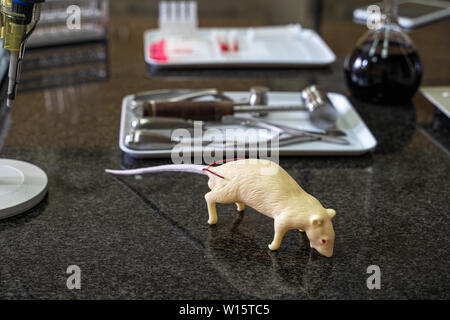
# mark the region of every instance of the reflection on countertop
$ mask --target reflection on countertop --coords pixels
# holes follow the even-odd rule
[[[51,88],[81,84],[99,81],[106,81],[109,77],[109,68],[107,40],[54,47],[33,48],[27,51],[27,57],[23,63],[20,88],[19,92],[24,92],[32,90],[41,90]]]

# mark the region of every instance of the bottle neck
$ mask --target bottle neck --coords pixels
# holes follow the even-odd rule
[[[398,0],[384,0],[384,22],[387,23],[397,23],[398,11]]]

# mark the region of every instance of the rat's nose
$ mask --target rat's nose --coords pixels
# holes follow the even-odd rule
[[[327,257],[332,257],[333,255],[333,251],[334,247],[333,243],[330,243],[328,246],[319,248],[316,247],[316,250],[321,254]]]
[[[331,250],[328,250],[322,254],[327,257],[332,257],[333,255],[333,248],[329,249]]]

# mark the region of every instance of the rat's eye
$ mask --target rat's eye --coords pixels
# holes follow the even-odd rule
[[[327,241],[325,239],[322,239],[321,241],[324,245]]]

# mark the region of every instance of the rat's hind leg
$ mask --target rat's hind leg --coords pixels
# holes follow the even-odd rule
[[[237,209],[239,212],[244,211],[245,207],[245,204],[241,202],[236,202],[237,208]]]
[[[217,223],[218,218],[216,208],[216,200],[214,196],[214,194],[212,191],[205,194],[205,199],[207,203],[208,210],[209,216],[208,224],[212,225]]]
[[[274,221],[274,227],[275,231],[274,238],[271,244],[268,246],[270,250],[276,250],[280,247],[282,240],[284,236],[287,231],[287,228],[279,222],[277,218],[275,218]]]

